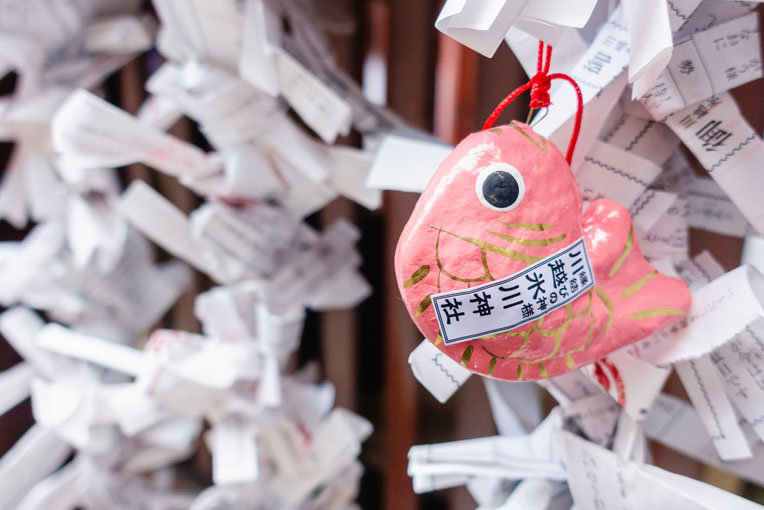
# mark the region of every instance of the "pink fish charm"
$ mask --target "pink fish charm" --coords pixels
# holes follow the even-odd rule
[[[605,198],[594,202],[583,213],[581,197],[568,163],[556,147],[525,124],[514,122],[470,135],[444,160],[424,190],[399,240],[395,257],[396,276],[405,305],[423,335],[449,357],[476,373],[503,380],[518,381],[554,377],[602,359],[611,352],[646,337],[682,318],[689,308],[691,297],[685,282],[661,274],[642,257],[627,209]],[[445,292],[468,289],[516,274],[583,238],[595,284],[567,304],[512,329],[446,345],[441,332],[431,296]],[[526,297],[537,310],[548,305],[552,282],[547,282],[545,292]],[[469,317],[479,312],[474,303],[461,299],[462,313]],[[501,303],[494,294],[494,308],[501,308]]]

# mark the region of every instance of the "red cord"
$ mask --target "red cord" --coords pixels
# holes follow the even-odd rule
[[[578,103],[574,126],[566,156],[567,163],[571,164],[573,154],[579,135],[583,113],[583,102],[581,90],[573,78],[563,73],[547,74],[550,67],[552,47],[546,44],[546,59],[544,59],[544,43],[540,40],[537,61],[537,73],[525,84],[515,89],[503,100],[498,105],[484,123],[483,130],[490,129],[506,107],[522,93],[530,88],[531,92],[530,107],[536,109],[547,107],[551,105],[549,92],[552,80],[559,79],[566,80],[573,86],[577,96]]]

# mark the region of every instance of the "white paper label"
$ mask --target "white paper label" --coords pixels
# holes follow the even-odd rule
[[[508,330],[537,319],[570,302],[583,294],[594,285],[593,274],[583,237],[570,245],[520,272],[507,277],[468,289],[462,289],[433,295],[432,300],[444,342],[449,345]]]

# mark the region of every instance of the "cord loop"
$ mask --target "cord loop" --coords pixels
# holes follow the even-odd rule
[[[583,111],[583,100],[580,88],[573,78],[563,73],[548,74],[552,52],[552,47],[540,41],[537,62],[537,72],[528,82],[514,90],[503,100],[498,105],[484,123],[483,130],[490,129],[508,104],[526,90],[531,89],[531,97],[529,105],[533,110],[547,107],[551,105],[551,98],[549,93],[552,81],[556,79],[563,79],[572,85],[576,93],[578,102],[574,127],[566,156],[566,161],[571,164],[573,154],[578,138],[582,121]],[[546,55],[543,54],[546,45]]]

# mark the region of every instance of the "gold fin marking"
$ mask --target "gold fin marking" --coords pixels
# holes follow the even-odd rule
[[[658,275],[658,271],[656,270],[647,275],[636,282],[630,285],[622,291],[621,296],[623,298],[627,298],[639,291],[643,287]]]
[[[481,262],[485,272],[485,274],[489,280],[495,280],[490,271],[487,260],[487,254],[485,250],[481,250]]]
[[[526,239],[496,232],[486,229],[486,232],[491,235],[518,245],[526,247],[539,247],[548,246],[560,242],[566,238],[566,234],[563,234],[557,237],[542,239]]]
[[[482,350],[493,357],[505,360],[515,357],[524,351],[527,347],[529,343],[529,339],[530,335],[538,330],[546,317],[542,317],[536,321],[531,329],[521,332],[509,331],[485,336],[476,340],[483,340],[488,339],[502,335],[506,335],[518,337],[522,337],[521,345],[519,349],[506,356],[497,355],[489,350],[484,346],[480,346]]]
[[[552,223],[516,223],[499,221],[499,223],[507,227],[511,228],[515,228],[532,231],[544,231],[550,229],[555,225]]]
[[[589,328],[585,342],[580,346],[568,352],[567,355],[568,357],[571,354],[579,352],[586,348],[591,343],[593,335],[594,323],[594,316],[592,312],[589,315],[590,320],[589,321]]]
[[[434,344],[435,346],[440,345],[443,341],[443,339],[441,333],[439,332],[434,342]]]
[[[584,309],[577,313],[573,315],[573,319],[576,319],[581,318],[585,316],[590,313],[593,301],[592,294],[592,290],[590,289],[587,293],[588,299],[588,303],[586,307]]]
[[[672,307],[662,307],[664,308],[648,309],[639,311],[631,314],[629,318],[633,320],[656,317],[679,315],[684,315],[686,312],[680,309]]]
[[[472,345],[470,345],[464,350],[461,361],[461,366],[466,367],[471,358],[474,349]]]
[[[618,271],[621,267],[633,248],[634,240],[633,225],[629,231],[623,252],[612,266],[608,276],[612,278]]]
[[[606,308],[608,311],[608,319],[605,326],[601,332],[594,338],[597,339],[601,337],[607,332],[609,328],[612,324],[614,320],[614,307],[612,301],[602,288],[595,284],[594,289],[597,296]]]
[[[407,288],[416,284],[423,280],[430,272],[430,265],[423,265],[417,269],[407,281],[403,284],[403,288]]]
[[[435,254],[436,263],[441,273],[451,280],[466,283],[475,283],[484,281],[488,279],[493,279],[490,275],[485,273],[481,277],[471,278],[463,278],[450,274],[443,266],[439,254],[439,247],[440,235],[444,232],[450,234],[442,229],[438,229],[438,235],[436,239]],[[484,270],[487,270],[487,260],[484,266]]]
[[[565,362],[567,367],[572,371],[576,370],[577,366],[575,362],[570,355],[566,355],[565,358]]]
[[[502,134],[502,130],[499,128],[492,128],[494,129],[490,129],[489,132],[497,135],[501,135]]]
[[[480,338],[483,339],[491,338],[502,334],[514,336],[523,338],[520,348],[509,355],[505,356],[501,356],[492,352],[484,346],[480,346],[482,350],[491,356],[496,358],[505,360],[515,358],[523,352],[527,347],[529,343],[530,335],[537,332],[541,335],[549,338],[553,338],[553,344],[551,352],[544,357],[534,360],[519,360],[523,364],[536,364],[557,357],[564,356],[559,352],[561,345],[561,337],[573,321],[589,315],[589,329],[587,337],[583,345],[565,354],[571,354],[582,350],[591,343],[592,339],[594,324],[594,317],[591,311],[593,303],[592,291],[587,291],[588,301],[587,306],[576,314],[572,313],[572,304],[568,303],[565,307],[566,313],[566,317],[563,323],[553,330],[547,330],[541,329],[542,323],[546,317],[539,318],[531,329],[521,332],[512,331],[495,334]],[[612,311],[611,311],[608,325],[606,326],[606,330],[612,320]],[[609,302],[606,294],[605,299]]]
[[[488,366],[487,375],[490,377],[492,377],[494,373],[495,367],[497,362],[497,358],[493,357],[490,361]]]
[[[553,338],[553,347],[551,352],[543,357],[533,361],[532,363],[538,363],[552,358],[556,356],[561,346],[561,338],[574,319],[572,312],[572,306],[569,302],[565,307],[566,313],[566,319],[560,326],[553,330],[543,330],[539,329],[538,332],[543,336]]]
[[[549,375],[546,368],[543,363],[538,363],[538,369],[541,377],[545,379],[549,378]]]
[[[489,251],[506,257],[515,260],[528,264],[532,264],[543,259],[543,257],[531,255],[488,243],[482,240],[466,237],[455,234],[439,228],[439,231],[453,237],[467,242],[476,246],[482,250]],[[466,279],[458,281],[481,281],[483,280]],[[448,274],[438,262],[439,266],[448,277]],[[437,243],[436,245],[436,255],[437,253]]]
[[[431,295],[427,295],[420,303],[416,309],[414,314],[414,318],[418,318],[431,304]]]
[[[518,125],[512,122],[508,125],[516,130],[524,137],[528,140],[536,147],[543,152],[547,152],[547,140],[542,135],[538,135],[541,141],[541,144],[535,140],[522,128]]]
[[[517,371],[517,381],[522,381],[523,379],[523,364],[521,363],[522,364],[518,364]]]

